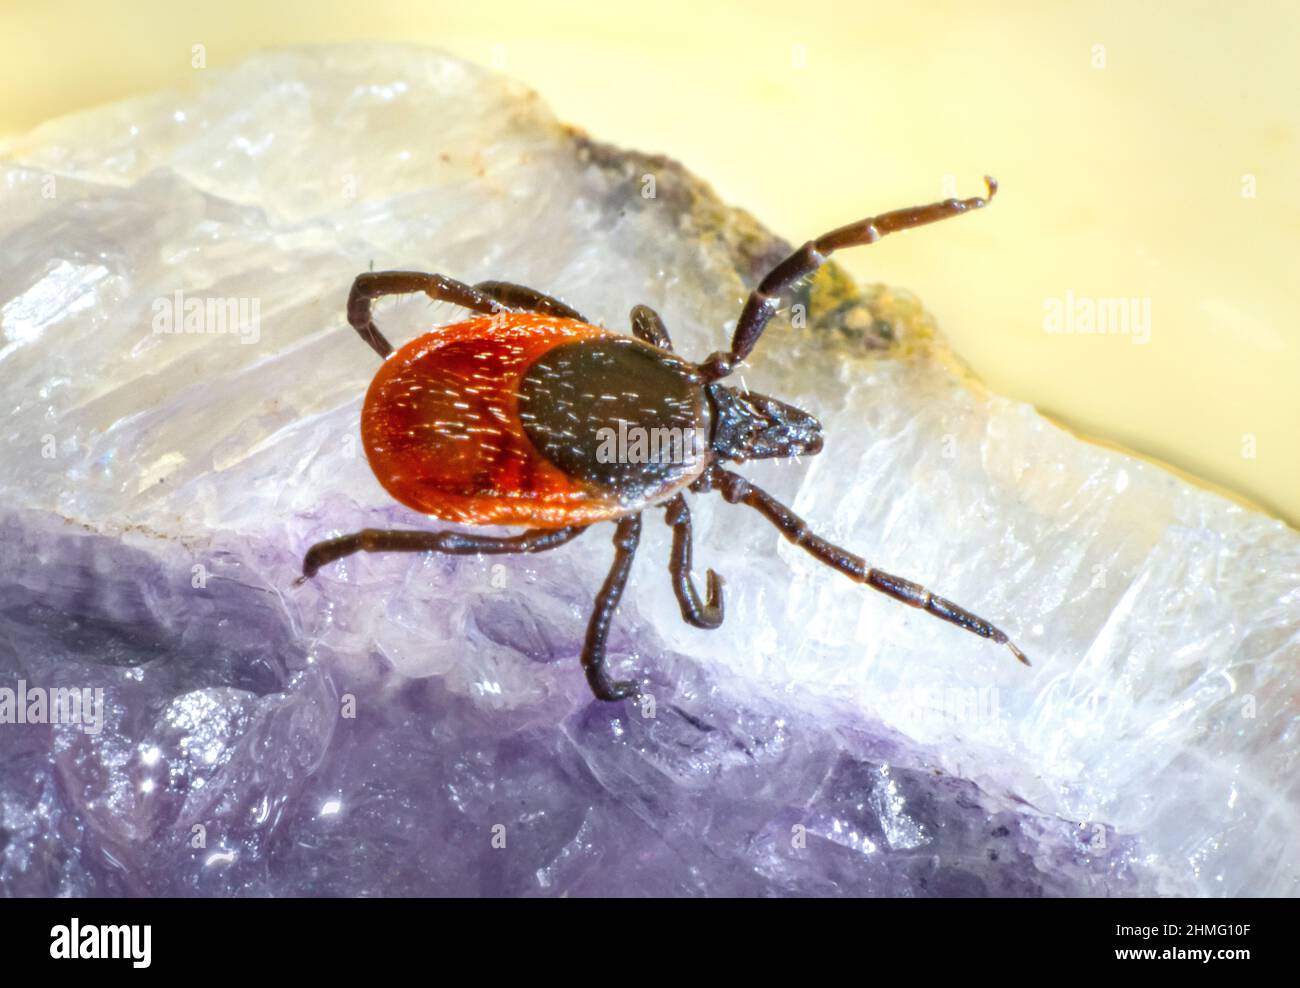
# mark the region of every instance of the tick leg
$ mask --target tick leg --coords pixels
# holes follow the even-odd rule
[[[918,584],[870,567],[862,558],[828,542],[811,532],[806,523],[785,506],[735,473],[714,466],[711,476],[723,496],[730,503],[744,503],[758,510],[791,542],[803,549],[815,558],[856,581],[982,637],[1007,646],[1021,663],[1030,664],[1025,655],[1004,633],[986,620],[935,594]]]
[[[641,518],[639,514],[623,518],[618,523],[614,537],[615,557],[606,579],[597,596],[587,631],[581,660],[591,688],[597,698],[606,701],[616,701],[638,694],[637,683],[630,681],[610,681],[604,669],[606,642],[610,625],[628,578],[641,533]]]
[[[661,318],[656,311],[645,305],[637,305],[631,311],[631,318],[633,333],[635,337],[657,348],[671,352],[673,349],[669,334]]]
[[[532,529],[513,537],[494,537],[454,532],[425,532],[409,530],[388,530],[368,529],[317,543],[310,548],[303,560],[303,574],[296,583],[301,583],[315,576],[322,567],[358,552],[437,552],[456,555],[530,553],[540,552],[563,545],[585,530],[586,526],[571,526],[557,529]]]
[[[872,244],[887,235],[949,218],[986,206],[996,193],[997,182],[986,175],[987,195],[962,200],[951,199],[927,205],[897,210],[865,219],[830,232],[806,244],[776,266],[748,297],[733,334],[730,351],[713,353],[702,366],[710,380],[724,377],[753,350],[765,327],[778,308],[781,295],[802,279],[816,270],[837,250],[849,247]]]
[[[386,358],[394,349],[376,327],[371,317],[371,304],[374,299],[389,295],[423,293],[436,301],[446,301],[485,314],[494,314],[509,308],[486,294],[468,285],[438,274],[404,271],[365,272],[355,279],[349,296],[347,310],[349,323],[358,333],[382,358]]]
[[[684,620],[695,627],[709,629],[718,627],[724,619],[721,577],[711,569],[707,570],[707,600],[702,600],[691,578],[692,554],[692,533],[690,512],[682,493],[666,503],[665,521],[673,530],[672,550],[669,568],[672,577],[673,587]]]
[[[476,284],[473,288],[512,309],[528,311],[586,322],[585,318],[574,309],[561,301],[534,289],[522,285],[500,281],[484,281]]]

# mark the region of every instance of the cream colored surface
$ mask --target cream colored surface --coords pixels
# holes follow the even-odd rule
[[[994,389],[1032,402],[1079,430],[1129,445],[1252,498],[1300,523],[1300,332],[1294,283],[1300,254],[1300,140],[1297,134],[1299,8],[1289,4],[1001,4],[996,12],[968,4],[683,3],[672,0],[627,6],[548,3],[146,3],[8,3],[0,14],[0,132],[13,134],[57,113],[187,80],[198,44],[210,69],[266,46],[372,38],[431,44],[500,69],[534,86],[561,116],[605,140],[675,156],[793,241],[861,216],[950,194],[975,194],[985,170],[999,177],[1004,191],[992,210],[841,256],[857,277],[907,286],[922,298],[958,350]],[[1047,332],[1044,309],[1068,294],[1087,303],[1127,298],[1150,313],[1149,331],[1088,335]],[[438,127],[437,120],[411,120],[412,128]]]

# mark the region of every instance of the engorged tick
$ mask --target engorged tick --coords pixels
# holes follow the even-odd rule
[[[445,521],[473,526],[529,526],[512,538],[464,533],[369,529],[314,544],[304,558],[302,580],[314,576],[321,567],[356,552],[531,553],[562,546],[597,521],[616,520],[614,563],[596,598],[581,655],[593,694],[610,702],[637,694],[636,682],[609,680],[604,667],[607,635],[639,542],[642,511],[661,506],[673,531],[670,574],[683,619],[698,628],[717,628],[723,620],[722,579],[710,569],[703,599],[691,579],[691,518],[684,494],[718,491],[726,501],[752,506],[798,547],[859,583],[1007,647],[1024,664],[1029,661],[1001,629],[917,584],[870,567],[863,559],[818,537],[789,509],[721,463],[811,455],[823,449],[822,425],[812,415],[770,397],[720,384],[752,351],[784,292],[818,268],[835,251],[984,207],[997,191],[996,181],[986,176],[987,195],[897,210],[842,227],[810,242],[777,265],[748,297],[729,346],[696,365],[675,355],[658,313],[640,304],[631,310],[632,338],[592,325],[564,302],[520,285],[493,281],[470,286],[437,274],[397,271],[363,273],[355,279],[348,302],[348,322],[384,361],[368,389],[360,427],[369,463],[383,487],[404,506]],[[395,352],[371,320],[371,302],[381,296],[420,292],[482,314],[419,336]],[[697,456],[608,455],[614,433],[659,436],[704,436],[704,450]]]

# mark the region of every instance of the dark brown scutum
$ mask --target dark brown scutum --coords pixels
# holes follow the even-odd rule
[[[558,346],[543,355],[529,369],[519,386],[519,417],[525,433],[544,457],[578,481],[616,492],[628,502],[649,500],[674,486],[681,486],[701,470],[711,423],[710,406],[702,386],[685,372],[689,365],[673,356],[626,337],[598,338]],[[683,450],[696,456],[690,462],[672,462],[663,456],[648,462],[627,462],[627,457],[615,456],[607,462],[600,457],[612,429],[616,434],[622,422],[630,434],[633,429],[674,431],[683,438]],[[686,439],[701,448],[685,449]]]

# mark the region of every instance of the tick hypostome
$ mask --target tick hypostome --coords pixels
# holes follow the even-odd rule
[[[609,626],[631,569],[645,508],[662,507],[673,532],[670,574],[684,620],[700,628],[716,628],[723,620],[722,579],[710,569],[702,596],[691,578],[691,518],[684,494],[718,491],[726,501],[754,507],[794,544],[856,581],[1009,648],[1026,665],[1025,655],[994,625],[911,581],[871,568],[859,557],[818,537],[789,509],[721,464],[818,453],[823,445],[821,425],[813,415],[770,397],[719,383],[751,352],[786,291],[821,265],[832,252],[985,206],[996,192],[996,182],[986,177],[987,195],[889,212],[837,229],[805,245],[775,267],[748,297],[728,348],[696,364],[676,356],[661,318],[645,305],[631,309],[632,337],[589,324],[567,304],[530,288],[498,281],[470,286],[437,274],[397,271],[365,273],[356,278],[348,302],[348,321],[384,361],[369,388],[362,412],[361,434],[370,465],[382,485],[397,501],[421,513],[466,526],[524,526],[527,530],[510,538],[466,533],[368,529],[313,545],[303,561],[304,580],[323,566],[360,550],[484,554],[539,552],[564,544],[598,521],[616,522],[614,563],[595,601],[581,658],[594,695],[613,701],[636,694],[636,683],[608,679],[603,665]],[[420,293],[470,309],[479,316],[426,333],[395,352],[370,318],[373,299],[402,293]]]

